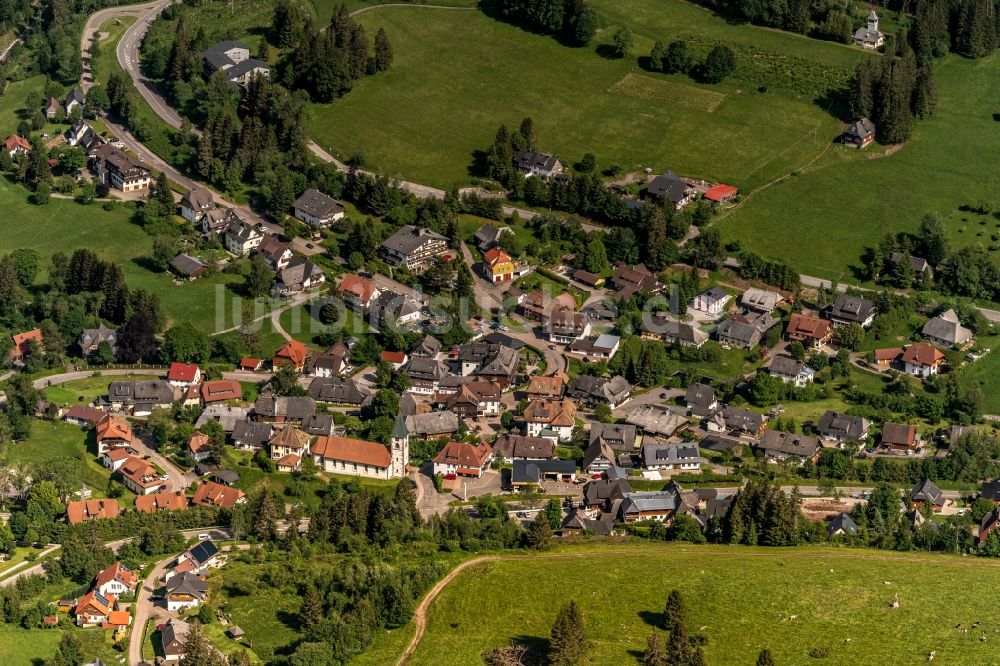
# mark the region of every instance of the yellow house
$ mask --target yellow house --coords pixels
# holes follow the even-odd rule
[[[501,249],[497,248],[493,248],[484,254],[484,264],[487,277],[494,283],[511,281],[515,270],[515,266],[511,257]]]

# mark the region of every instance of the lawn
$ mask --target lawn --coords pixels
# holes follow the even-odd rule
[[[97,461],[95,446],[89,434],[80,427],[61,421],[46,421],[37,419],[32,421],[31,436],[26,440],[10,444],[7,448],[6,463],[11,464],[43,465],[52,460],[72,459],[79,461],[83,482],[92,489],[95,497],[105,497],[111,473]],[[118,498],[120,506],[129,507],[133,502],[134,495],[122,487],[124,495]]]
[[[159,377],[139,374],[134,375],[94,376],[48,387],[43,390],[47,400],[58,403],[71,405],[77,402],[88,403],[101,396],[107,395],[108,387],[111,382],[120,381],[135,381],[159,379]]]
[[[488,149],[499,124],[515,127],[525,115],[533,117],[542,149],[557,153],[567,165],[593,151],[601,168],[618,162],[625,170],[647,167],[731,182],[746,190],[805,163],[821,152],[836,131],[836,120],[812,101],[817,93],[780,89],[800,83],[787,74],[793,70],[813,87],[845,79],[856,62],[868,56],[854,49],[751,26],[736,26],[682,0],[600,0],[593,3],[606,25],[591,48],[569,48],[546,36],[534,34],[474,11],[401,7],[380,8],[357,17],[370,34],[384,26],[392,42],[395,58],[389,71],[358,82],[347,96],[330,104],[309,106],[308,127],[318,143],[343,159],[360,151],[368,162],[385,173],[443,187],[467,181],[474,172],[474,153]],[[635,57],[617,60],[596,55],[599,44],[609,42],[617,25],[627,25],[635,32],[635,56],[646,56],[655,39],[685,38],[695,50],[707,50],[718,39],[735,46],[740,64],[732,80],[716,86],[699,85],[685,76],[643,73]]]
[[[916,232],[923,214],[932,209],[942,214],[955,246],[975,244],[994,248],[991,236],[997,233],[997,219],[983,219],[957,211],[962,204],[995,201],[1000,175],[985,166],[984,157],[1000,151],[1000,132],[993,115],[1000,106],[1000,90],[993,84],[1000,74],[1000,55],[969,61],[953,55],[937,63],[935,72],[940,101],[934,115],[917,123],[912,139],[892,155],[871,160],[884,149],[873,145],[860,154],[838,145],[812,169],[761,193],[720,223],[725,238],[741,240],[743,246],[770,258],[785,260],[802,273],[843,281],[857,282],[862,253],[884,235],[901,231]]]
[[[0,663],[11,665],[29,665],[43,662],[54,655],[58,647],[61,637],[61,632],[57,630],[43,629],[36,629],[26,630],[17,625],[2,624],[0,628]]]
[[[314,338],[327,331],[336,332],[342,331],[346,337],[354,336],[360,338],[371,333],[371,330],[365,318],[357,315],[349,308],[345,308],[341,318],[333,324],[327,326],[318,320],[318,315],[321,302],[318,298],[312,302],[286,310],[280,315],[280,322],[283,329],[295,339],[314,348],[319,348]]]
[[[982,411],[987,414],[1000,414],[1000,390],[997,390],[997,382],[1000,377],[1000,337],[985,337],[977,339],[977,346],[981,348],[990,348],[991,352],[978,360],[970,363],[961,371],[963,384],[967,385],[974,384],[979,386],[982,396]]]
[[[827,648],[830,655],[819,664],[925,663],[932,649],[942,664],[995,664],[997,648],[979,637],[1000,630],[993,612],[992,582],[1000,582],[1000,568],[996,563],[967,558],[825,548],[774,549],[631,543],[624,547],[588,547],[557,554],[511,559],[474,566],[458,576],[431,605],[425,637],[409,663],[441,666],[478,663],[482,651],[515,640],[543,650],[559,602],[573,598],[581,607],[590,647],[585,664],[633,666],[645,647],[647,637],[660,619],[665,598],[671,589],[679,589],[687,600],[690,631],[706,636],[705,658],[711,664],[752,664],[761,648],[769,648],[778,664],[811,664],[810,650]],[[964,633],[955,625],[968,625],[982,621],[981,629]],[[888,608],[898,593],[899,609]],[[969,587],[972,575],[981,584]]]

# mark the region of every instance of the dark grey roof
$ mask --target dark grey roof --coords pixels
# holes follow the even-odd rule
[[[302,431],[310,435],[316,436],[325,435],[334,435],[335,427],[332,416],[327,414],[309,414],[303,421],[301,428]]]
[[[271,437],[273,428],[270,423],[241,421],[234,424],[232,435],[233,441],[244,445],[257,446],[263,446]]]
[[[921,501],[936,505],[940,505],[944,503],[943,493],[931,480],[927,479],[914,487],[910,494],[911,501]]]
[[[875,125],[867,118],[861,118],[850,125],[844,133],[846,137],[854,140],[859,141],[875,134]],[[860,28],[856,33],[856,37],[862,33],[867,34],[867,27]]]
[[[495,331],[485,335],[482,339],[482,341],[490,344],[497,344],[518,351],[525,347],[525,343],[501,332]]]
[[[614,527],[613,518],[603,513],[600,519],[591,519],[582,511],[578,509],[573,509],[562,523],[562,528],[571,530],[575,529],[588,531],[600,536],[605,536],[610,535]]]
[[[162,405],[169,404],[174,401],[174,389],[164,380],[141,380],[139,381],[122,381],[110,383],[108,391],[109,401],[135,405],[135,404]]]
[[[758,432],[766,419],[762,414],[743,409],[730,406],[725,406],[721,412],[722,418],[727,429],[741,431],[753,434]]]
[[[610,378],[581,375],[574,380],[569,386],[568,393],[573,398],[590,402],[598,402],[617,403],[626,398],[631,394],[633,387],[624,377],[618,376]]]
[[[820,417],[817,427],[819,434],[824,437],[848,440],[860,440],[867,434],[870,424],[867,420],[861,417],[831,411],[827,411]]]
[[[233,66],[234,62],[225,52],[237,48],[249,51],[248,47],[240,42],[231,40],[225,40],[216,43],[203,52],[202,56],[212,69],[216,70]]]
[[[441,361],[436,360],[432,358],[419,356],[412,356],[400,369],[401,374],[407,375],[412,379],[428,381],[439,381],[449,374],[447,366]]]
[[[604,478],[588,482],[584,487],[584,497],[587,504],[592,506],[600,503],[615,495],[622,496],[627,493],[631,492],[631,487],[627,479],[618,478],[614,479]]]
[[[440,352],[442,345],[437,339],[430,335],[426,335],[415,343],[410,350],[410,355],[430,357],[434,356]]]
[[[518,152],[515,160],[519,168],[526,170],[534,168],[546,171],[551,171],[559,165],[559,161],[554,155],[526,148]]]
[[[512,483],[538,483],[545,474],[573,475],[576,471],[576,465],[574,461],[561,459],[529,460],[518,459],[513,462]]]
[[[624,451],[631,452],[635,447],[636,436],[637,430],[635,425],[629,424],[614,424],[592,423],[589,438],[590,443],[600,439],[604,441],[617,451]]]
[[[278,273],[278,280],[286,286],[291,287],[302,285],[307,281],[318,276],[323,275],[322,269],[309,260],[299,256],[294,256],[289,262],[287,266]]]
[[[191,573],[182,573],[171,576],[165,583],[165,587],[167,595],[178,594],[184,594],[193,596],[204,600],[207,596],[208,586],[207,582],[196,575]]]
[[[181,205],[196,211],[210,209],[214,204],[213,197],[211,191],[203,187],[195,187],[187,192],[181,199]]]
[[[78,339],[78,346],[82,349],[86,349],[91,346],[106,341],[115,349],[116,345],[117,329],[108,328],[101,322],[98,328],[84,329]]]
[[[787,456],[794,456],[805,459],[810,458],[820,450],[820,444],[817,438],[809,436],[773,430],[768,430],[763,436],[757,446],[765,452]]]
[[[219,553],[217,546],[209,539],[205,539],[194,546],[187,552],[190,556],[199,566],[205,564]]]
[[[497,226],[490,223],[486,223],[477,230],[474,235],[474,240],[476,244],[480,249],[484,250],[492,248],[498,243],[500,236],[504,233],[510,233],[510,228],[505,226]]]
[[[65,103],[67,106],[69,103],[74,101],[82,105],[85,104],[85,97],[83,92],[76,87],[74,87],[68,94]]]
[[[857,534],[857,526],[849,514],[845,512],[841,512],[832,519],[827,532],[831,535],[840,532],[845,533],[852,536]]]
[[[685,181],[676,174],[672,172],[666,173],[655,177],[649,184],[647,188],[648,193],[652,196],[667,199],[676,204],[683,200],[686,196],[688,187]]]
[[[256,415],[270,417],[285,417],[292,420],[301,420],[310,414],[315,413],[315,403],[313,398],[304,396],[276,397],[268,397],[262,396],[255,401],[253,409]]]
[[[366,387],[349,378],[337,377],[316,377],[309,385],[309,396],[317,401],[338,404],[362,405],[371,397],[371,391]]]
[[[717,395],[714,389],[710,386],[699,383],[694,383],[689,386],[685,395],[685,401],[696,416],[704,416],[708,414],[710,406],[717,403]]]
[[[972,331],[962,325],[954,309],[950,309],[927,321],[921,331],[924,336],[944,341],[951,345],[963,344],[974,336]]]
[[[676,465],[684,463],[698,462],[700,457],[698,446],[693,443],[671,444],[657,444],[644,444],[642,448],[644,467],[651,467],[661,465]]]
[[[462,420],[452,411],[440,411],[414,415],[405,417],[405,424],[407,432],[412,435],[421,436],[434,436],[458,432]]]
[[[207,264],[196,257],[183,253],[176,256],[171,262],[171,267],[179,274],[185,276],[189,276],[198,272],[207,269]]]
[[[733,451],[737,452],[742,449],[743,444],[740,440],[717,434],[709,434],[699,442],[699,447],[705,449],[717,452]]]
[[[643,316],[640,325],[642,331],[663,337],[667,341],[679,340],[682,344],[701,346],[708,338],[708,334],[692,324],[678,321],[669,317],[654,315],[649,317]]]
[[[294,202],[293,207],[306,213],[316,218],[325,219],[344,212],[344,206],[331,197],[315,189],[308,189]]]
[[[911,255],[907,255],[909,259],[910,266],[914,273],[918,274],[922,274],[926,272],[934,273],[927,259]],[[903,254],[899,252],[893,252],[890,256],[890,260],[894,265],[897,264],[903,260]]]
[[[829,316],[833,319],[855,323],[862,323],[874,314],[876,309],[874,303],[861,297],[850,294],[839,294],[830,308]]]
[[[189,624],[176,618],[170,618],[165,624],[161,630],[160,636],[162,648],[167,656],[174,656],[183,655],[186,650],[186,642],[189,629]]]
[[[241,476],[235,471],[227,469],[221,469],[213,472],[210,478],[213,480],[224,485],[230,486],[238,482]]]
[[[774,357],[768,365],[768,369],[770,373],[789,377],[796,377],[803,370],[804,364],[788,356],[779,355]]]
[[[383,248],[394,251],[403,255],[409,255],[430,241],[448,242],[446,237],[429,229],[412,225],[406,225],[381,243]]]
[[[540,437],[531,437],[513,434],[498,437],[493,444],[494,451],[502,453],[509,460],[521,458],[526,459],[548,459],[553,457],[555,453],[555,444],[551,439]]]
[[[1000,479],[995,479],[997,480],[983,482],[981,488],[981,496],[995,502],[1000,501]]]
[[[227,79],[232,82],[250,72],[257,69],[261,69],[265,71],[269,71],[269,65],[265,62],[254,58],[250,58],[237,63],[225,71]]]

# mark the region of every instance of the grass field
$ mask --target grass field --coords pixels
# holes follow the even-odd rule
[[[997,382],[1000,377],[1000,337],[986,337],[977,339],[977,346],[990,348],[991,352],[978,360],[969,364],[962,371],[963,383],[979,385],[983,399],[982,406],[983,412],[987,414],[1000,414],[1000,390],[996,389]]]
[[[95,376],[51,386],[44,389],[45,396],[47,400],[59,403],[72,405],[78,402],[87,403],[103,395],[107,395],[108,387],[111,382],[118,381],[134,381],[160,379],[159,377],[140,374],[121,375]]]
[[[855,281],[864,248],[874,245],[886,233],[917,230],[922,214],[931,209],[943,214],[954,245],[994,245],[990,236],[998,231],[993,218],[984,226],[973,216],[958,213],[957,208],[964,203],[996,202],[1000,177],[995,170],[984,168],[984,157],[1000,150],[1000,132],[993,115],[1000,106],[1000,91],[995,83],[1000,73],[1000,55],[978,60],[966,60],[953,55],[940,62],[935,69],[939,100],[935,115],[917,123],[912,139],[891,156],[867,159],[884,148],[871,146],[861,154],[837,146],[810,170],[759,194],[720,224],[726,239],[740,238],[744,246],[768,257],[785,260],[801,272],[834,280]]]
[[[431,605],[425,635],[410,664],[443,666],[477,663],[483,650],[517,640],[543,650],[559,601],[573,599],[581,606],[591,650],[585,664],[636,665],[653,625],[659,622],[668,591],[677,587],[688,601],[690,630],[706,636],[705,661],[712,664],[752,664],[761,647],[770,649],[777,664],[813,664],[809,650],[828,647],[829,656],[815,663],[842,664],[921,664],[934,649],[937,663],[970,665],[996,663],[995,639],[1000,627],[993,612],[992,584],[1000,581],[1000,567],[994,562],[977,559],[826,548],[771,549],[630,543],[622,547],[588,547],[563,553],[492,562],[474,566],[459,575]],[[979,629],[963,633],[955,624],[966,626],[981,621]],[[372,649],[395,640],[384,635]],[[897,592],[901,608],[888,608]]]
[[[630,0],[624,3],[594,2],[606,25],[594,45],[609,41],[615,25],[628,24],[636,35],[635,55],[646,55],[654,40],[682,36],[706,50],[717,39],[739,46],[740,67],[734,80],[715,86],[700,86],[686,77],[642,74],[643,79],[663,83],[673,94],[690,89],[683,106],[654,95],[630,96],[607,91],[628,76],[641,74],[635,57],[615,61],[596,55],[593,47],[575,49],[473,11],[403,7],[380,8],[357,17],[370,33],[384,26],[393,44],[395,59],[388,72],[360,81],[347,96],[331,104],[310,106],[308,128],[318,143],[343,157],[361,151],[369,163],[391,175],[445,187],[469,179],[475,151],[487,150],[500,123],[515,127],[525,115],[533,117],[543,148],[570,164],[593,151],[601,168],[617,162],[627,170],[645,166],[733,182],[746,189],[814,158],[836,132],[836,121],[811,101],[815,95],[777,89],[778,75],[807,65],[821,71],[806,73],[809,80],[843,74],[865,55],[841,46],[748,26],[737,26],[681,0]],[[688,108],[706,94],[725,97],[712,113]],[[758,85],[768,85],[771,92],[757,93]],[[450,48],[437,47],[444,40]]]
[[[314,339],[328,328],[334,331],[343,331],[344,335],[360,337],[369,334],[371,330],[365,318],[357,316],[350,308],[345,309],[342,318],[334,324],[327,326],[320,322],[314,314],[314,308],[313,304],[306,304],[287,310],[281,314],[280,321],[282,328],[295,339],[314,348],[319,349]],[[318,315],[318,304],[315,311]]]

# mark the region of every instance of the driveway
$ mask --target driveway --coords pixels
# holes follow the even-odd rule
[[[142,660],[141,650],[147,621],[152,618],[165,618],[169,616],[163,607],[157,607],[150,599],[154,590],[159,584],[169,564],[175,559],[177,555],[172,555],[157,563],[147,572],[139,589],[132,607],[133,611],[133,620],[128,652],[128,664],[139,664]]]

